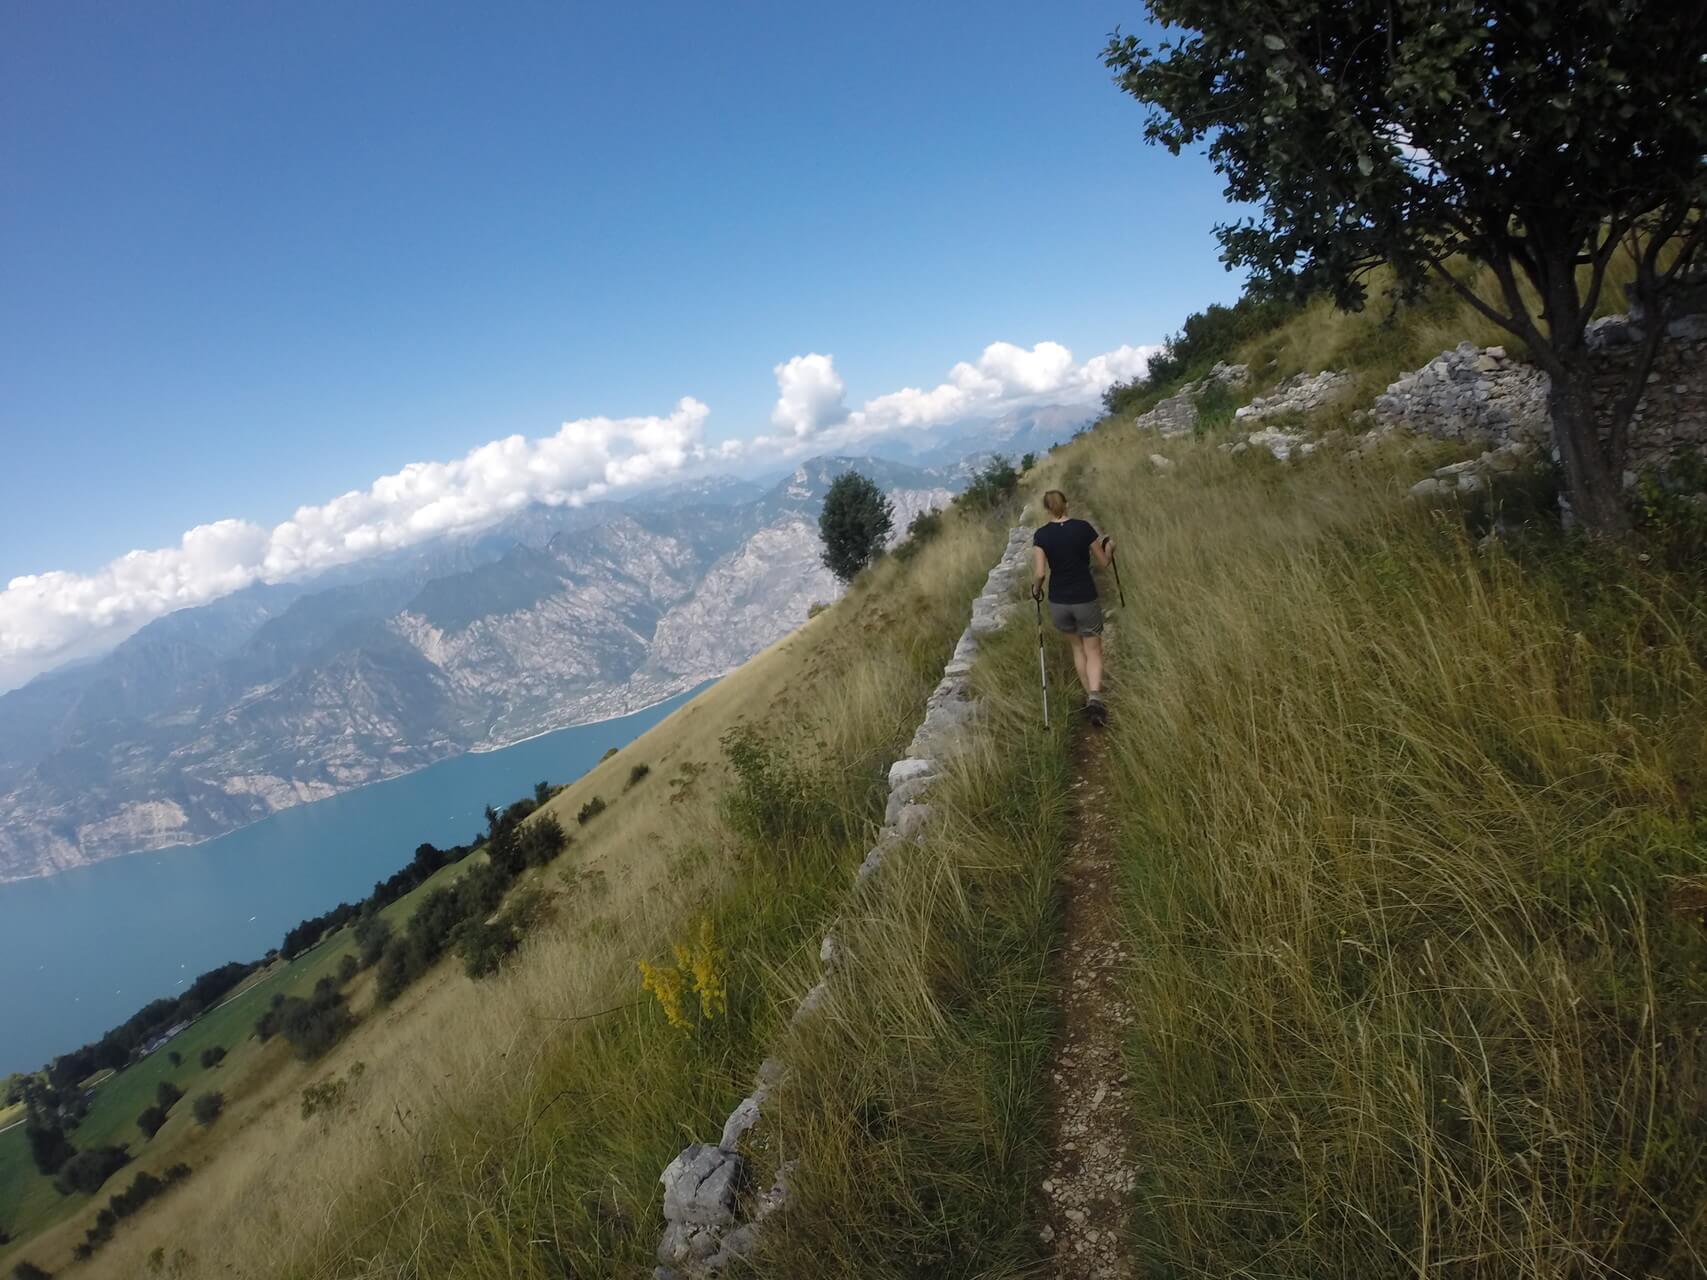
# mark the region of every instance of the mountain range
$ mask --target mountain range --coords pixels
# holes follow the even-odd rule
[[[947,503],[989,451],[1040,452],[1082,422],[1046,412],[885,449],[892,456],[815,458],[771,483],[717,476],[620,501],[573,507],[529,506],[476,535],[444,539],[293,583],[261,585],[155,620],[107,654],[42,676],[0,697],[0,881],[48,874],[116,855],[206,840],[288,807],[407,772],[463,751],[492,749],[548,730],[636,710],[733,668],[801,623],[812,602],[833,600],[840,587],[819,561],[817,514],[833,477],[854,468],[875,479],[894,503],[896,538],[916,512]]]

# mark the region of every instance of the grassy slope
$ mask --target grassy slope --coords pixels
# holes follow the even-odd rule
[[[1135,1254],[1147,1274],[1170,1276],[1697,1275],[1707,1254],[1707,1068],[1699,1014],[1707,999],[1707,813],[1707,619],[1698,582],[1672,579],[1628,557],[1543,535],[1480,552],[1460,520],[1407,503],[1404,490],[1440,450],[1395,447],[1355,462],[1327,452],[1300,466],[1225,457],[1207,441],[1161,442],[1111,424],[1051,457],[1029,487],[1059,482],[1119,537],[1129,607],[1110,619],[1115,789],[1124,821],[1125,903],[1136,954],[1130,1058],[1142,1169]],[[949,825],[903,876],[885,884],[849,949],[864,969],[829,1021],[791,1044],[782,1141],[802,1160],[799,1204],[771,1242],[768,1275],[1017,1275],[1034,1259],[1027,1196],[1037,1127],[1041,955],[1054,926],[1044,893],[1059,765],[1030,715],[1036,692],[1028,635],[1013,635],[982,669],[997,707],[988,776],[960,779],[938,796]],[[1404,314],[1396,329],[1314,308],[1241,354],[1272,381],[1293,371],[1353,365],[1370,391],[1462,336],[1492,340],[1447,307]],[[1051,684],[1071,683],[1058,645]],[[1176,461],[1165,475],[1147,462],[1159,450]]]
[[[335,974],[342,956],[354,950],[349,930],[342,930],[289,963],[277,963],[259,972],[226,1001],[197,1020],[167,1046],[181,1055],[181,1065],[173,1068],[165,1048],[103,1081],[96,1089],[90,1110],[72,1138],[80,1148],[109,1144],[128,1144],[134,1161],[93,1197],[63,1197],[33,1167],[22,1127],[0,1134],[0,1205],[6,1206],[3,1224],[14,1240],[0,1251],[0,1266],[9,1267],[19,1258],[56,1258],[79,1239],[95,1209],[143,1169],[156,1172],[177,1161],[193,1136],[200,1150],[209,1151],[214,1134],[199,1134],[188,1112],[196,1094],[219,1089],[231,1102],[263,1087],[286,1056],[280,1044],[262,1046],[251,1030],[275,994],[306,995],[321,977]],[[169,1079],[186,1094],[153,1139],[145,1139],[134,1121],[155,1100],[157,1085]],[[460,876],[460,866],[447,867],[380,913],[396,928],[402,928],[423,894]],[[200,1067],[201,1050],[213,1046],[226,1047],[228,1056],[214,1069]],[[61,1223],[67,1224],[47,1237],[41,1234]]]
[[[471,984],[453,957],[364,1024],[311,1071],[284,1065],[217,1152],[201,1161],[190,1192],[167,1197],[97,1256],[87,1275],[135,1275],[152,1247],[180,1250],[183,1275],[482,1275],[639,1274],[658,1238],[657,1174],[685,1140],[713,1136],[815,966],[817,940],[880,820],[886,767],[908,739],[1000,540],[995,525],[956,520],[910,564],[885,563],[838,605],[710,690],[552,800],[576,842],[554,865],[529,877],[550,896],[552,914],[498,979]],[[754,839],[724,821],[721,801],[731,781],[717,742],[728,728],[751,723],[799,771],[797,809],[785,839]],[[639,988],[636,960],[658,957],[709,919],[718,936],[730,1010],[690,1036],[671,1029]],[[302,1122],[295,1099],[305,1081],[346,1074],[355,1061],[365,1064],[348,1111],[329,1122]],[[583,827],[573,816],[596,793],[611,807]],[[630,791],[623,784],[637,762],[652,772]]]

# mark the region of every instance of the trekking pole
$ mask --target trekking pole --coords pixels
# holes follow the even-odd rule
[[[1043,723],[1046,730],[1049,726],[1049,709],[1047,675],[1047,669],[1045,656],[1042,611],[1042,591],[1034,585],[1033,593],[1037,614],[1038,647],[1043,706]]]
[[[1117,558],[1114,553],[1110,550],[1110,565],[1113,570],[1116,581],[1120,603],[1123,609],[1126,603],[1124,597],[1123,587],[1120,578]]]

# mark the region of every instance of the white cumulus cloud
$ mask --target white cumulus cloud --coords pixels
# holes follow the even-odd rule
[[[598,417],[566,422],[553,434],[535,439],[515,435],[483,444],[451,462],[413,462],[359,490],[299,510],[271,529],[233,518],[188,530],[174,547],[126,553],[90,574],[56,571],[15,577],[0,593],[0,690],[67,659],[99,652],[163,613],[202,604],[257,582],[286,580],[443,535],[476,530],[532,503],[576,504],[697,468],[763,456],[832,448],[889,431],[935,426],[1045,403],[1092,404],[1110,383],[1141,374],[1155,346],[1123,346],[1079,363],[1062,344],[1045,341],[1029,347],[993,342],[974,361],[961,361],[933,388],[906,387],[848,407],[844,380],[829,354],[800,354],[773,367],[779,394],[770,419],[777,434],[708,444],[702,439],[709,409],[695,398],[683,398],[668,415],[619,419]]]
[[[812,353],[794,357],[772,369],[779,388],[779,397],[771,416],[772,424],[800,439],[805,439],[846,419],[847,410],[843,402],[845,383],[835,369],[832,356]]]
[[[575,504],[670,474],[717,453],[701,443],[708,407],[685,397],[667,417],[593,418],[565,423],[554,435],[533,439],[517,435],[489,442],[450,462],[418,462],[318,506],[305,506],[270,530],[242,520],[224,520],[192,528],[175,547],[126,553],[90,575],[56,571],[13,578],[0,595],[0,675],[16,678],[82,649],[93,636],[117,638],[156,617],[180,608],[202,604],[257,582],[278,581],[414,544],[437,535],[478,529],[529,503]]]

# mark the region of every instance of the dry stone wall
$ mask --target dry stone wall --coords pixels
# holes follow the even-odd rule
[[[665,1224],[653,1280],[694,1280],[719,1273],[753,1249],[763,1222],[787,1203],[791,1164],[784,1163],[770,1188],[755,1194],[751,1162],[739,1149],[746,1134],[761,1120],[766,1102],[786,1070],[781,1060],[772,1056],[761,1065],[752,1091],[729,1115],[717,1143],[692,1143],[661,1174]],[[959,639],[904,757],[892,763],[888,777],[890,793],[880,834],[855,874],[856,889],[878,874],[885,862],[915,842],[932,817],[927,795],[979,710],[971,688],[971,669],[982,641],[1002,628],[1019,606],[1017,588],[1025,573],[1032,531],[1016,526],[972,608],[971,619]],[[812,1017],[826,998],[843,952],[833,928],[823,939],[819,956],[823,975],[797,1006],[792,1024]]]
[[[1217,385],[1235,389],[1244,387],[1249,381],[1249,366],[1217,363],[1205,378],[1185,385],[1177,392],[1134,420],[1139,430],[1154,430],[1165,436],[1189,435],[1195,428],[1198,420],[1197,399],[1206,391]]]
[[[1551,381],[1542,370],[1509,357],[1502,347],[1479,348],[1465,342],[1395,382],[1375,402],[1370,414],[1378,429],[1402,428],[1433,437],[1481,444],[1500,457],[1551,447],[1547,400]],[[1630,425],[1626,486],[1648,469],[1665,467],[1685,452],[1707,453],[1707,316],[1690,314],[1671,323]],[[1593,356],[1591,378],[1597,408],[1604,420],[1626,386],[1641,336],[1640,322],[1624,315],[1595,321],[1588,336]]]

